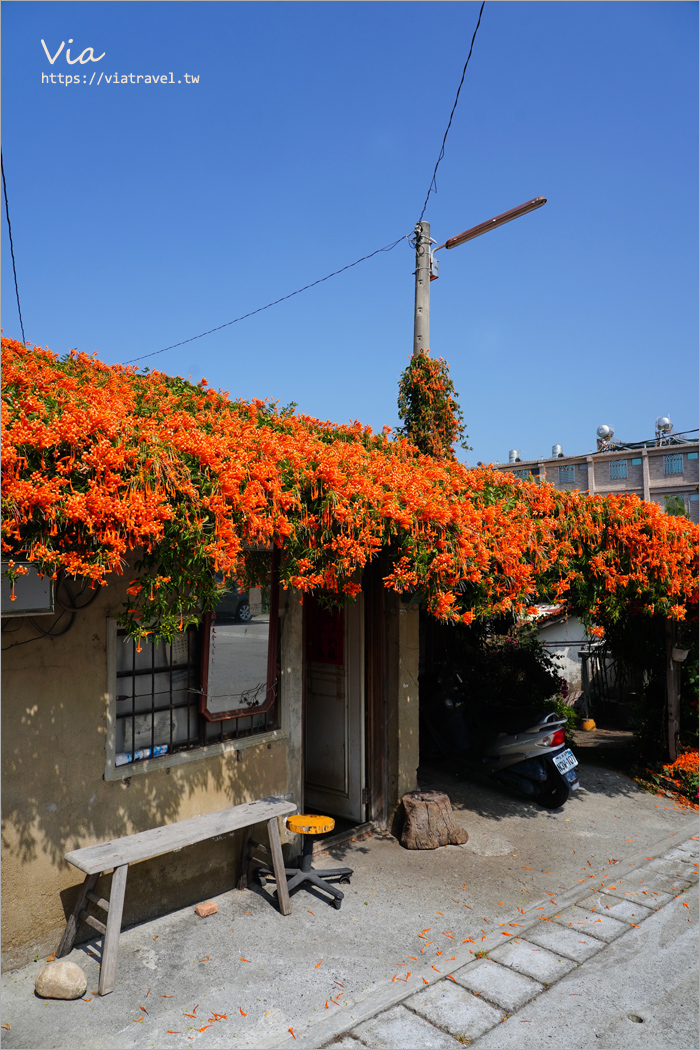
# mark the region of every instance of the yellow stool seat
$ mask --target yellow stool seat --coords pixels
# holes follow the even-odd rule
[[[287,828],[292,832],[306,836],[297,867],[285,868],[285,874],[289,895],[304,884],[310,884],[310,888],[324,891],[331,897],[331,901],[336,909],[340,909],[344,894],[335,886],[325,880],[332,878],[348,883],[353,873],[352,869],[346,867],[321,870],[314,869],[311,863],[315,836],[326,834],[334,829],[336,823],[332,817],[307,814],[295,814],[286,819]],[[268,878],[276,878],[269,868],[259,868],[257,875],[263,889]]]
[[[289,830],[295,833],[300,834],[315,835],[328,833],[334,829],[335,823],[333,818],[318,815],[300,814],[296,814],[286,819],[286,823]]]

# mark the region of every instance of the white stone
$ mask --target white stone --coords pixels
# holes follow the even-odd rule
[[[434,1024],[445,1030],[461,1041],[476,1038],[492,1028],[502,1020],[503,1014],[453,981],[444,980],[431,987],[416,993],[405,1001],[405,1005]]]
[[[84,995],[87,988],[87,978],[82,968],[75,963],[67,960],[58,960],[45,965],[36,978],[35,989],[37,995],[44,998],[71,1000],[80,998]]]
[[[588,936],[573,929],[563,927],[556,923],[541,923],[527,931],[527,940],[553,952],[579,962],[589,958],[603,948],[604,942],[594,937]]]
[[[576,964],[568,959],[559,957],[551,952],[529,943],[512,941],[490,952],[490,957],[501,964],[512,968],[545,984],[552,983],[574,969]]]
[[[414,1050],[457,1050],[462,1044],[403,1006],[398,1005],[357,1026],[351,1033],[374,1050],[396,1050],[401,1047],[410,1048]]]
[[[581,932],[609,943],[625,932],[629,930],[628,924],[601,911],[591,911],[578,905],[565,910],[553,920],[555,923],[571,929],[576,932]]]
[[[508,967],[500,965],[490,959],[483,958],[453,973],[453,977],[472,992],[481,994],[483,998],[510,1013],[519,1009],[543,990],[542,984]]]

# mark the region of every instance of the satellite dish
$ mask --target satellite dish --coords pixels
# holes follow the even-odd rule
[[[598,437],[599,438],[604,441],[610,441],[614,435],[614,427],[607,425],[603,424],[598,427],[596,432]]]
[[[656,419],[656,430],[661,433],[669,433],[673,428],[673,424],[669,417],[661,416]]]

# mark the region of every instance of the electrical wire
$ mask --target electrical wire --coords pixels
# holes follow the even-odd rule
[[[390,251],[404,240],[408,240],[410,235],[404,235],[393,242],[372,252],[365,256],[299,289],[265,305],[209,330],[156,351],[127,360],[124,364],[130,364],[159,354],[186,344],[223,329],[266,310],[326,281],[331,278],[367,260],[380,253]]]
[[[439,165],[444,156],[446,139],[449,132],[458,101],[468,65],[471,57],[474,44],[480,24],[483,11],[485,4],[485,0],[483,0],[479,14],[477,24],[472,39],[469,51],[448,123],[443,139],[441,149],[436,163],[431,181],[421,214],[417,222],[421,222],[424,216],[428,202],[431,193],[437,193],[436,176]]]
[[[0,169],[2,180],[6,214],[8,229],[11,254],[19,318],[22,335],[22,341],[26,344],[20,301],[14,251],[7,192],[3,161],[1,150],[0,153]]]

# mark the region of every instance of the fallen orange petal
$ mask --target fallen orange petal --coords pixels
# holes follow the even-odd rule
[[[247,1013],[242,1010],[243,1009],[239,1007],[240,1014],[243,1016],[247,1016]]]
[[[242,957],[240,957],[240,961],[246,962],[247,963],[251,963],[251,960],[248,960]]]
[[[425,984],[429,984],[429,981],[425,978],[424,977],[422,978]]]
[[[317,963],[315,967],[315,968],[319,968],[321,965],[323,960],[322,960]]]
[[[296,1037],[293,1031],[292,1027],[291,1026],[288,1030],[292,1035],[295,1040],[296,1040]]]

